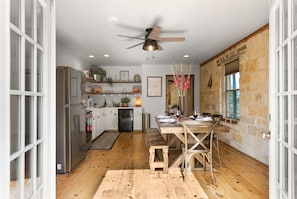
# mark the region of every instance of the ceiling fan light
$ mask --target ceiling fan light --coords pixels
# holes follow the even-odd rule
[[[158,50],[158,48],[159,50],[158,45],[156,40],[147,39],[146,41],[145,39],[145,42],[143,46],[143,50],[150,51]]]

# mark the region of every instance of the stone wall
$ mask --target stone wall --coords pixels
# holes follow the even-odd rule
[[[269,159],[269,146],[268,141],[262,139],[262,131],[267,132],[269,127],[269,40],[269,26],[266,25],[260,29],[213,58],[201,65],[200,74],[200,113],[204,112],[219,113],[225,115],[224,72],[224,64],[235,58],[239,58],[240,82],[240,121],[227,120],[223,123],[231,127],[230,133],[221,135],[221,140],[248,155],[268,165]],[[212,79],[212,87],[207,86],[211,75]]]

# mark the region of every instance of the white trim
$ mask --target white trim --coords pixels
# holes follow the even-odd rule
[[[277,8],[279,5],[279,0],[277,4],[274,0],[274,4],[270,6],[270,19],[269,23],[270,28],[269,35],[269,55],[270,53],[269,60],[269,66],[270,64],[269,71],[269,95],[270,95],[269,99],[270,115],[269,128],[271,133],[271,137],[269,143],[269,195],[271,199],[275,199],[278,198],[277,191],[278,190],[276,182],[277,178],[276,174],[277,166],[276,164],[275,166],[276,160],[276,129],[277,131],[276,124],[271,121],[276,121],[276,108],[273,106],[277,103],[276,102],[274,94],[274,88],[276,88],[276,83],[278,79],[275,78],[276,73],[275,68],[276,59],[275,54],[275,50],[277,46],[275,45],[275,41],[274,39],[276,35],[275,32],[276,27],[275,26],[275,12]]]
[[[56,196],[56,143],[56,97],[56,22],[55,15],[56,17],[55,6],[55,0],[47,0],[47,6],[49,6],[48,12],[45,16],[49,17],[49,25],[46,30],[47,35],[43,36],[48,38],[48,46],[44,47],[49,50],[49,57],[46,57],[47,63],[49,64],[47,68],[48,69],[47,73],[43,78],[49,78],[45,81],[48,85],[44,85],[47,91],[48,95],[46,103],[47,110],[45,110],[48,114],[48,119],[44,118],[44,124],[48,130],[46,133],[45,142],[43,148],[45,156],[43,156],[45,165],[43,165],[44,171],[44,180],[45,184],[43,192],[43,195],[49,198],[55,198]]]
[[[10,116],[9,114],[10,110],[9,106],[10,102],[9,91],[9,82],[10,76],[9,69],[10,61],[9,57],[10,49],[9,51],[10,41],[10,16],[10,10],[9,6],[10,4],[10,0],[0,0],[0,26],[2,27],[0,31],[0,63],[1,67],[0,80],[0,97],[1,101],[0,105],[0,109],[2,113],[0,116],[1,135],[0,144],[0,158],[1,162],[0,167],[1,172],[0,185],[0,192],[2,198],[9,198],[10,178],[10,163],[9,159],[10,147],[10,125],[7,121]]]

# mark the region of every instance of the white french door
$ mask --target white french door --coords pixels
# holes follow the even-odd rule
[[[31,198],[55,198],[55,138],[54,134],[55,130],[55,119],[54,115],[55,105],[54,101],[55,97],[53,88],[55,88],[55,55],[52,54],[55,47],[54,24],[54,0],[1,0],[0,21],[1,28],[0,39],[0,58],[2,66],[1,83],[0,92],[2,93],[1,110],[1,114],[5,116],[4,120],[0,122],[2,128],[0,143],[1,172],[5,173],[0,180],[0,186],[1,198],[14,198],[18,199]],[[47,165],[53,165],[52,168]]]
[[[270,128],[271,132],[270,149],[270,160],[269,164],[270,172],[270,198],[280,198],[297,199],[297,0],[270,0],[270,86],[270,111],[271,115]]]

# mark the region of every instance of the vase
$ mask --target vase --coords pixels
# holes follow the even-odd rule
[[[184,115],[184,108],[185,96],[179,96],[179,109],[181,113],[181,115]]]

